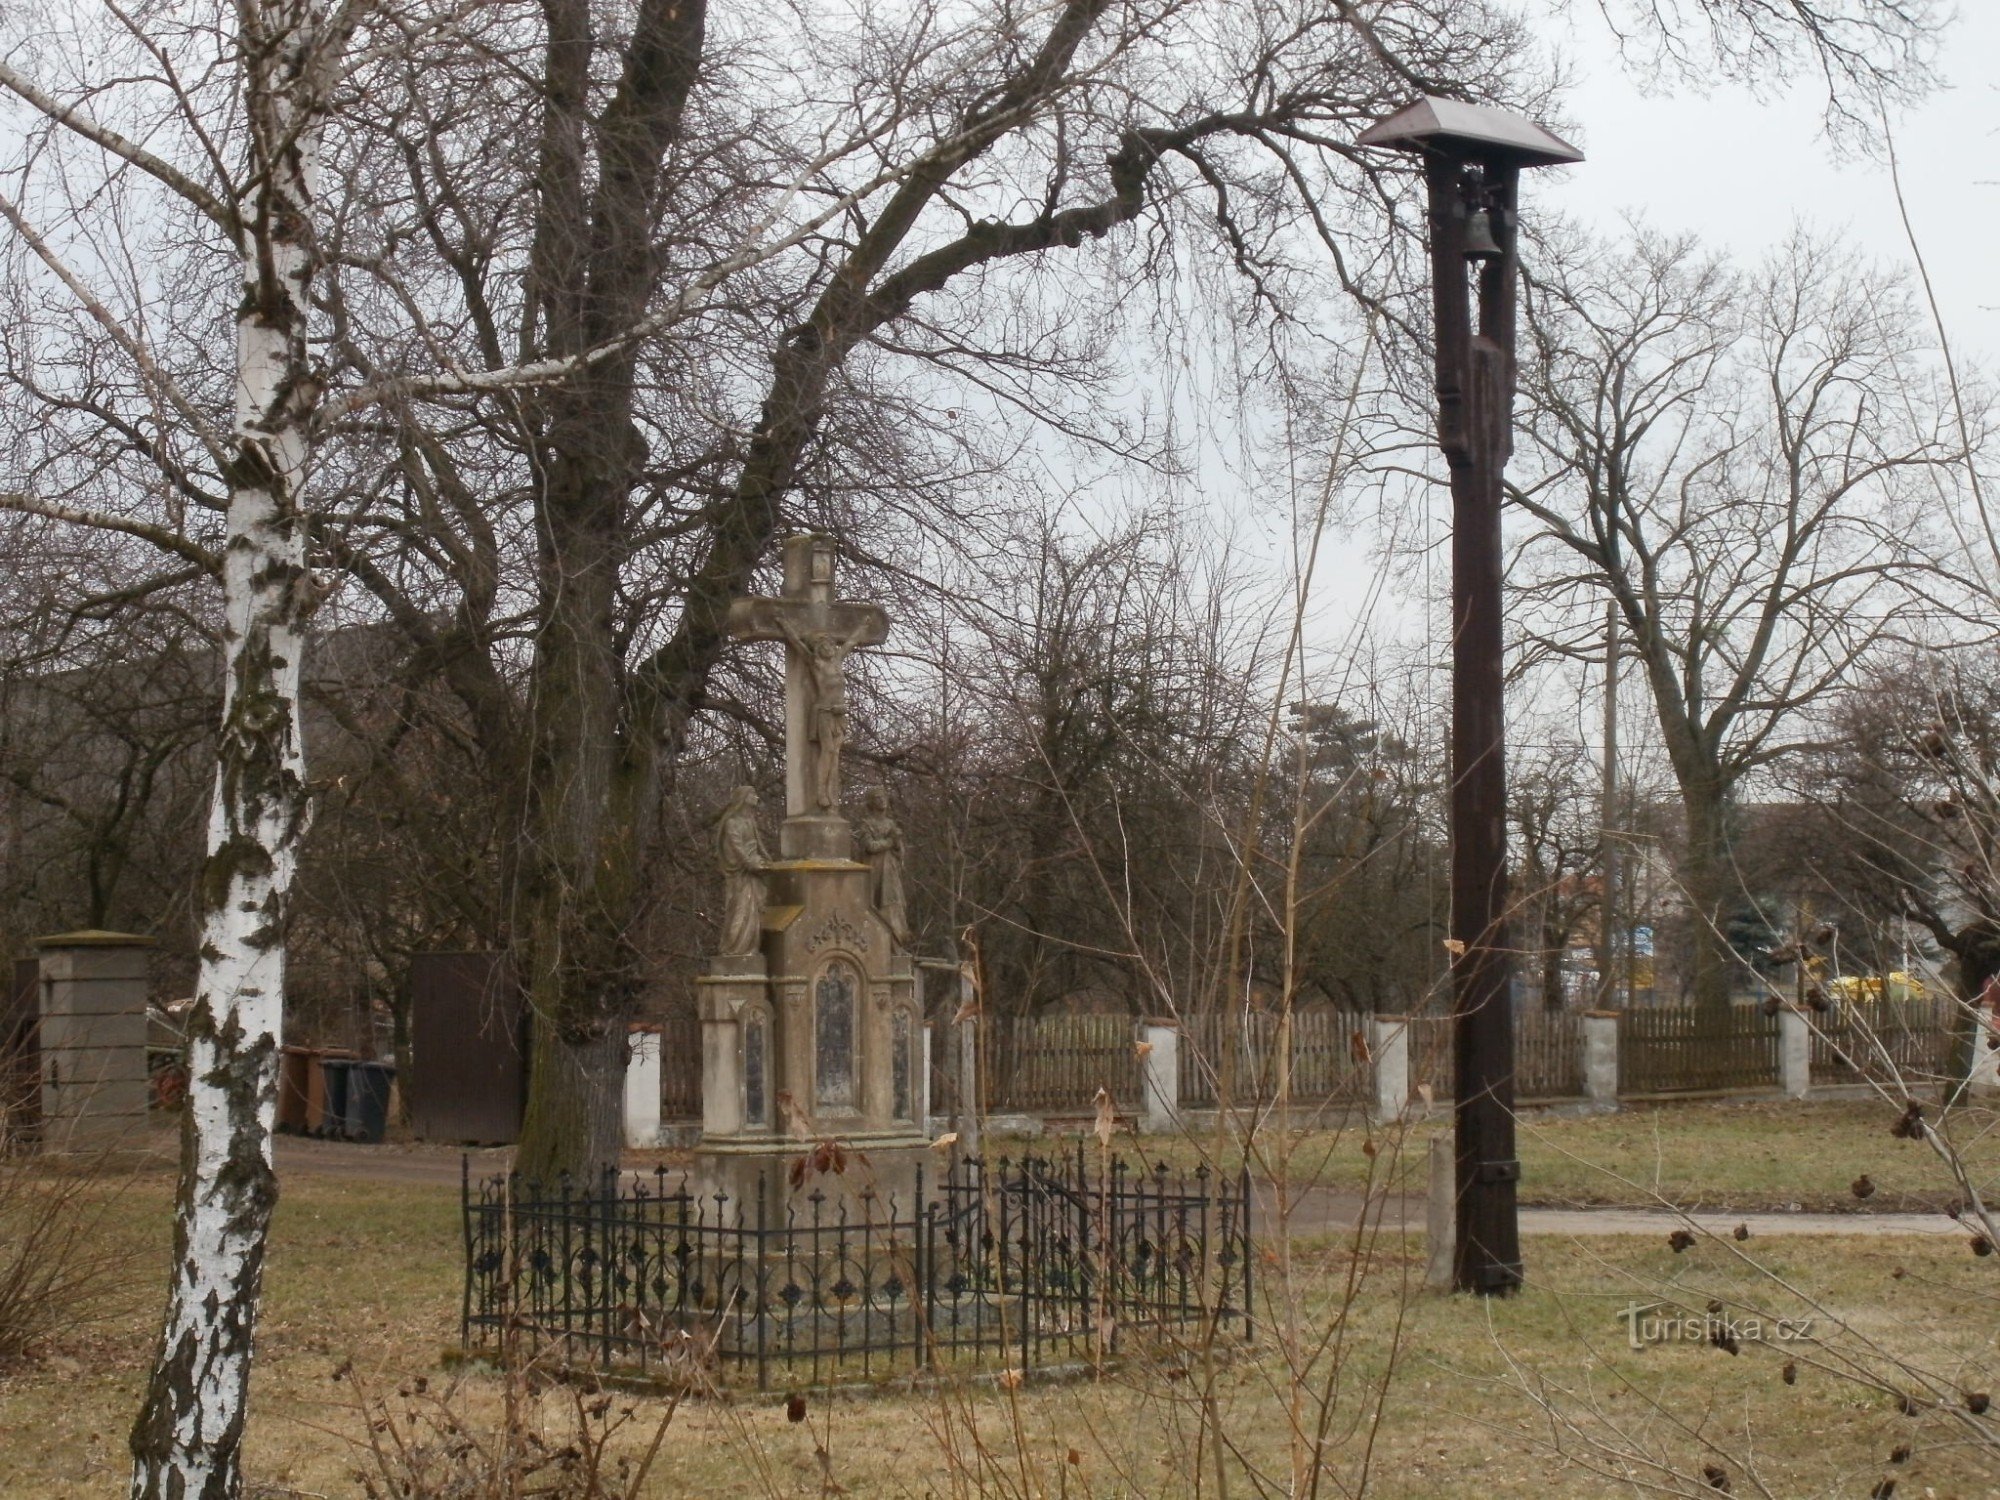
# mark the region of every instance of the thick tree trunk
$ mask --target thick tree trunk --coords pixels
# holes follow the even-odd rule
[[[594,1031],[576,1033],[543,1021],[538,1013],[533,1027],[527,1119],[533,1122],[514,1165],[525,1181],[552,1186],[564,1176],[583,1182],[594,1181],[596,1173],[617,1162],[622,1144],[622,1112],[626,1025],[609,1020]]]
[[[641,865],[658,801],[656,728],[634,712],[617,613],[631,492],[647,458],[644,440],[632,420],[634,362],[627,354],[593,363],[552,392],[542,446],[547,483],[540,502],[540,610],[529,708],[531,747],[520,790],[522,848],[514,860],[512,944],[527,986],[533,1032],[530,1085],[516,1170],[542,1181],[585,1175],[615,1161],[622,1133],[622,1064],[637,980],[630,945]],[[663,158],[676,138],[704,54],[704,0],[640,0],[614,94],[594,118],[589,113],[594,23],[586,0],[551,0],[542,7],[549,30],[537,187],[538,219],[529,290],[540,312],[543,353],[571,357],[615,339],[641,317],[659,281],[655,235]]]
[[[1544,1009],[1552,1011],[1564,1010],[1566,1003],[1564,988],[1564,961],[1567,950],[1567,935],[1546,924],[1541,930],[1542,955],[1542,998]]]
[[[623,1041],[637,993],[637,966],[630,941],[641,860],[658,801],[650,737],[629,723],[616,617],[616,583],[625,548],[621,528],[644,449],[629,419],[630,375],[622,368],[563,392],[549,435],[549,481],[543,504],[542,594],[546,616],[536,643],[530,708],[533,748],[524,800],[527,841],[519,862],[514,947],[526,980],[533,1032],[529,1094],[516,1169],[531,1179],[552,1183],[563,1172],[581,1178],[617,1161]]]
[[[1724,931],[1733,896],[1726,826],[1726,800],[1719,786],[1710,781],[1690,780],[1682,785],[1687,840],[1681,876],[1691,922],[1692,998],[1697,1009],[1706,1016],[1727,1015],[1736,957]]]
[[[1010,84],[910,171],[827,280],[810,314],[773,352],[765,402],[732,490],[708,517],[708,553],[688,584],[672,638],[628,674],[608,655],[617,639],[603,617],[584,618],[600,587],[610,600],[624,556],[618,549],[578,570],[576,555],[544,580],[544,610],[577,610],[575,638],[550,614],[537,657],[538,724],[561,695],[591,692],[562,661],[618,684],[616,716],[602,739],[578,748],[574,767],[549,754],[538,731],[523,836],[553,836],[556,855],[521,876],[530,927],[515,938],[525,955],[536,1025],[557,1030],[534,1048],[556,1071],[532,1084],[517,1165],[538,1175],[589,1169],[623,1092],[588,1069],[619,1058],[632,985],[626,943],[653,815],[725,645],[725,615],[782,525],[781,506],[820,420],[830,375],[866,337],[960,274],[992,261],[1096,239],[1140,212],[1145,181],[1169,136],[1130,136],[1112,158],[1109,198],[1017,225],[983,221],[889,273],[888,266],[951,176],[1015,127],[1032,102],[1055,89],[1106,8],[1102,0],[1079,0],[1061,8],[1042,43]],[[700,60],[706,6],[686,0],[642,0],[620,86],[597,122],[602,154],[598,192],[585,193],[590,8],[579,0],[550,0],[548,93],[537,191],[542,201],[530,282],[548,330],[549,353],[576,353],[614,336],[642,312],[657,283],[651,247],[660,162],[675,136]],[[631,436],[630,359],[601,361],[558,394],[582,419],[569,440],[553,417],[548,446],[567,463],[602,462],[607,474],[599,498],[622,507],[640,470],[622,451],[601,459],[608,438]],[[552,470],[544,546],[559,526],[562,476]],[[1223,128],[1218,117],[1187,127],[1186,141]],[[579,835],[574,822],[609,806],[598,826]],[[561,1097],[574,1082],[584,1097]]]
[[[224,574],[224,709],[200,897],[203,939],[195,1002],[187,1027],[189,1091],[184,1119],[174,1250],[166,1312],[145,1400],[131,1436],[134,1500],[234,1500],[241,1492],[241,1447],[267,1232],[277,1193],[271,1150],[285,968],[284,927],[297,847],[307,818],[299,711],[303,622],[312,605],[301,503],[308,454],[307,427],[317,395],[306,339],[316,134],[305,97],[315,35],[310,4],[245,6],[241,45],[258,192],[242,209],[243,298],[237,321],[238,382]]]

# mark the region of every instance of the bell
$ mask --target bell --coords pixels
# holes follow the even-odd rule
[[[1464,258],[1471,262],[1498,261],[1502,256],[1502,249],[1493,236],[1490,215],[1485,208],[1474,209],[1466,221],[1462,251]]]

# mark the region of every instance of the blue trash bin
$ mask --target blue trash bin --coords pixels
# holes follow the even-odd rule
[[[324,1110],[312,1133],[323,1138],[344,1139],[348,1132],[347,1122],[353,1058],[324,1056],[318,1060],[324,1081]]]
[[[347,1064],[344,1117],[346,1138],[370,1143],[379,1142],[386,1136],[390,1096],[396,1070],[393,1064],[379,1061],[359,1060]]]

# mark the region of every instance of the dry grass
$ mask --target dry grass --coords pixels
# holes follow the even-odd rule
[[[106,1152],[50,1169],[24,1156],[0,1156],[0,1370],[38,1357],[53,1338],[115,1315],[127,1300],[119,1258],[107,1238],[103,1221],[117,1213],[124,1174],[111,1171]]]
[[[1975,1260],[1958,1241],[1774,1240],[1672,1253],[1661,1240],[1531,1241],[1529,1291],[1494,1305],[1410,1294],[1421,1244],[1386,1235],[1360,1264],[1368,1277],[1353,1307],[1334,1451],[1348,1484],[1367,1474],[1374,1493],[1391,1496],[1603,1495],[1606,1481],[1551,1452],[1549,1420],[1522,1392],[1522,1374],[1589,1393],[1589,1423],[1614,1422],[1628,1409],[1660,1431],[1655,1397],[1695,1430],[1761,1459],[1773,1494],[1867,1493],[1894,1443],[1913,1446],[1900,1494],[1987,1495],[1993,1484],[1938,1412],[1903,1417],[1887,1399],[1811,1373],[1794,1387],[1780,1382],[1778,1356],[1752,1347],[1736,1357],[1699,1345],[1629,1351],[1617,1310],[1636,1300],[1759,1302],[1767,1285],[1735,1256],[1753,1250],[1781,1274],[1818,1287],[1865,1330],[1945,1364],[1992,1368],[1991,1260]],[[647,1495],[1192,1495],[1197,1462],[1213,1494],[1210,1429],[1225,1434],[1233,1493],[1256,1493],[1252,1470],[1281,1493],[1287,1456],[1284,1366],[1267,1325],[1257,1345],[1216,1375],[1214,1429],[1203,1424],[1196,1372],[1169,1351],[1097,1385],[962,1388],[811,1400],[804,1422],[788,1421],[783,1392],[687,1404],[674,1420]],[[273,1239],[248,1466],[262,1496],[356,1494],[363,1464],[352,1381],[331,1378],[348,1360],[376,1392],[438,1370],[440,1353],[456,1339],[459,1252],[456,1192],[443,1186],[298,1176],[288,1180]],[[113,1494],[123,1482],[125,1430],[136,1403],[151,1332],[149,1313],[60,1341],[52,1363],[0,1379],[0,1493],[55,1499]],[[142,1280],[157,1277],[167,1239],[168,1185],[163,1175],[127,1191],[122,1212],[101,1230]],[[1356,1259],[1344,1242],[1295,1246],[1296,1284],[1306,1327],[1323,1326]],[[499,1382],[478,1377],[453,1398],[467,1421],[498,1420]],[[1380,1401],[1380,1426],[1369,1452],[1370,1411]],[[644,1401],[633,1433],[652,1429]]]
[[[1856,1212],[1930,1211],[1944,1207],[1954,1195],[1928,1149],[1888,1134],[1899,1112],[1876,1101],[1846,1100],[1796,1103],[1774,1099],[1751,1102],[1704,1101],[1635,1105],[1605,1116],[1528,1111],[1518,1125],[1523,1205],[1657,1207],[1662,1201],[1690,1209]],[[1448,1114],[1390,1132],[1370,1131],[1360,1120],[1333,1122],[1292,1135],[1290,1180],[1345,1192],[1387,1187],[1423,1191],[1423,1137],[1451,1128]],[[1206,1159],[1234,1172],[1244,1160],[1242,1144],[1204,1128],[1178,1139],[1133,1138],[1118,1145],[1183,1169]],[[1988,1109],[1956,1110],[1954,1130],[1979,1178],[2000,1184],[2000,1146],[1989,1136],[1996,1119]],[[1264,1131],[1250,1154],[1257,1176],[1273,1174],[1280,1154],[1276,1135]],[[1866,1201],[1855,1198],[1850,1184],[1866,1173],[1877,1189]],[[996,1143],[995,1149],[1047,1150],[1055,1141]]]

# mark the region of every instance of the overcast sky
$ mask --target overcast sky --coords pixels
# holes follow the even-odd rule
[[[1523,192],[1523,214],[1553,206],[1609,234],[1633,211],[1664,232],[1691,232],[1749,262],[1778,246],[1798,223],[1851,238],[1863,252],[1893,267],[1914,269],[1886,166],[1829,144],[1822,130],[1823,95],[1807,84],[1763,100],[1739,89],[1648,95],[1632,80],[1588,5],[1578,5],[1571,34],[1547,38],[1565,53],[1575,82],[1564,98],[1566,129],[1590,159],[1571,170],[1529,173]],[[1950,88],[1892,123],[1906,199],[1960,363],[2000,366],[2000,170],[1985,160],[2000,144],[2000,0],[1965,0],[1943,51]],[[1379,592],[1378,538],[1367,527],[1341,530],[1324,548],[1310,631],[1319,670],[1341,678],[1369,655],[1368,640],[1421,639],[1436,623],[1401,579]],[[1572,734],[1589,746],[1597,742],[1594,678],[1578,676],[1566,686],[1549,683],[1512,709],[1518,721],[1548,712],[1564,718],[1563,699],[1579,689]],[[1635,738],[1648,729],[1640,685],[1628,678],[1623,693]],[[1445,501],[1433,494],[1428,536],[1442,536]]]
[[[1869,252],[1901,267],[1911,261],[1886,167],[1831,147],[1821,134],[1821,97],[1808,85],[1763,102],[1738,89],[1647,98],[1621,68],[1600,26],[1579,23],[1566,48],[1579,79],[1565,102],[1590,160],[1575,169],[1530,180],[1524,209],[1540,199],[1613,229],[1621,213],[1635,209],[1665,230],[1692,231],[1752,258],[1781,241],[1795,221],[1846,232]],[[1962,0],[1960,17],[1947,40],[1943,62],[1951,87],[1895,123],[1894,136],[1910,212],[1957,350],[1991,365],[2000,350],[2000,174],[1986,160],[2000,141],[2000,2]]]

